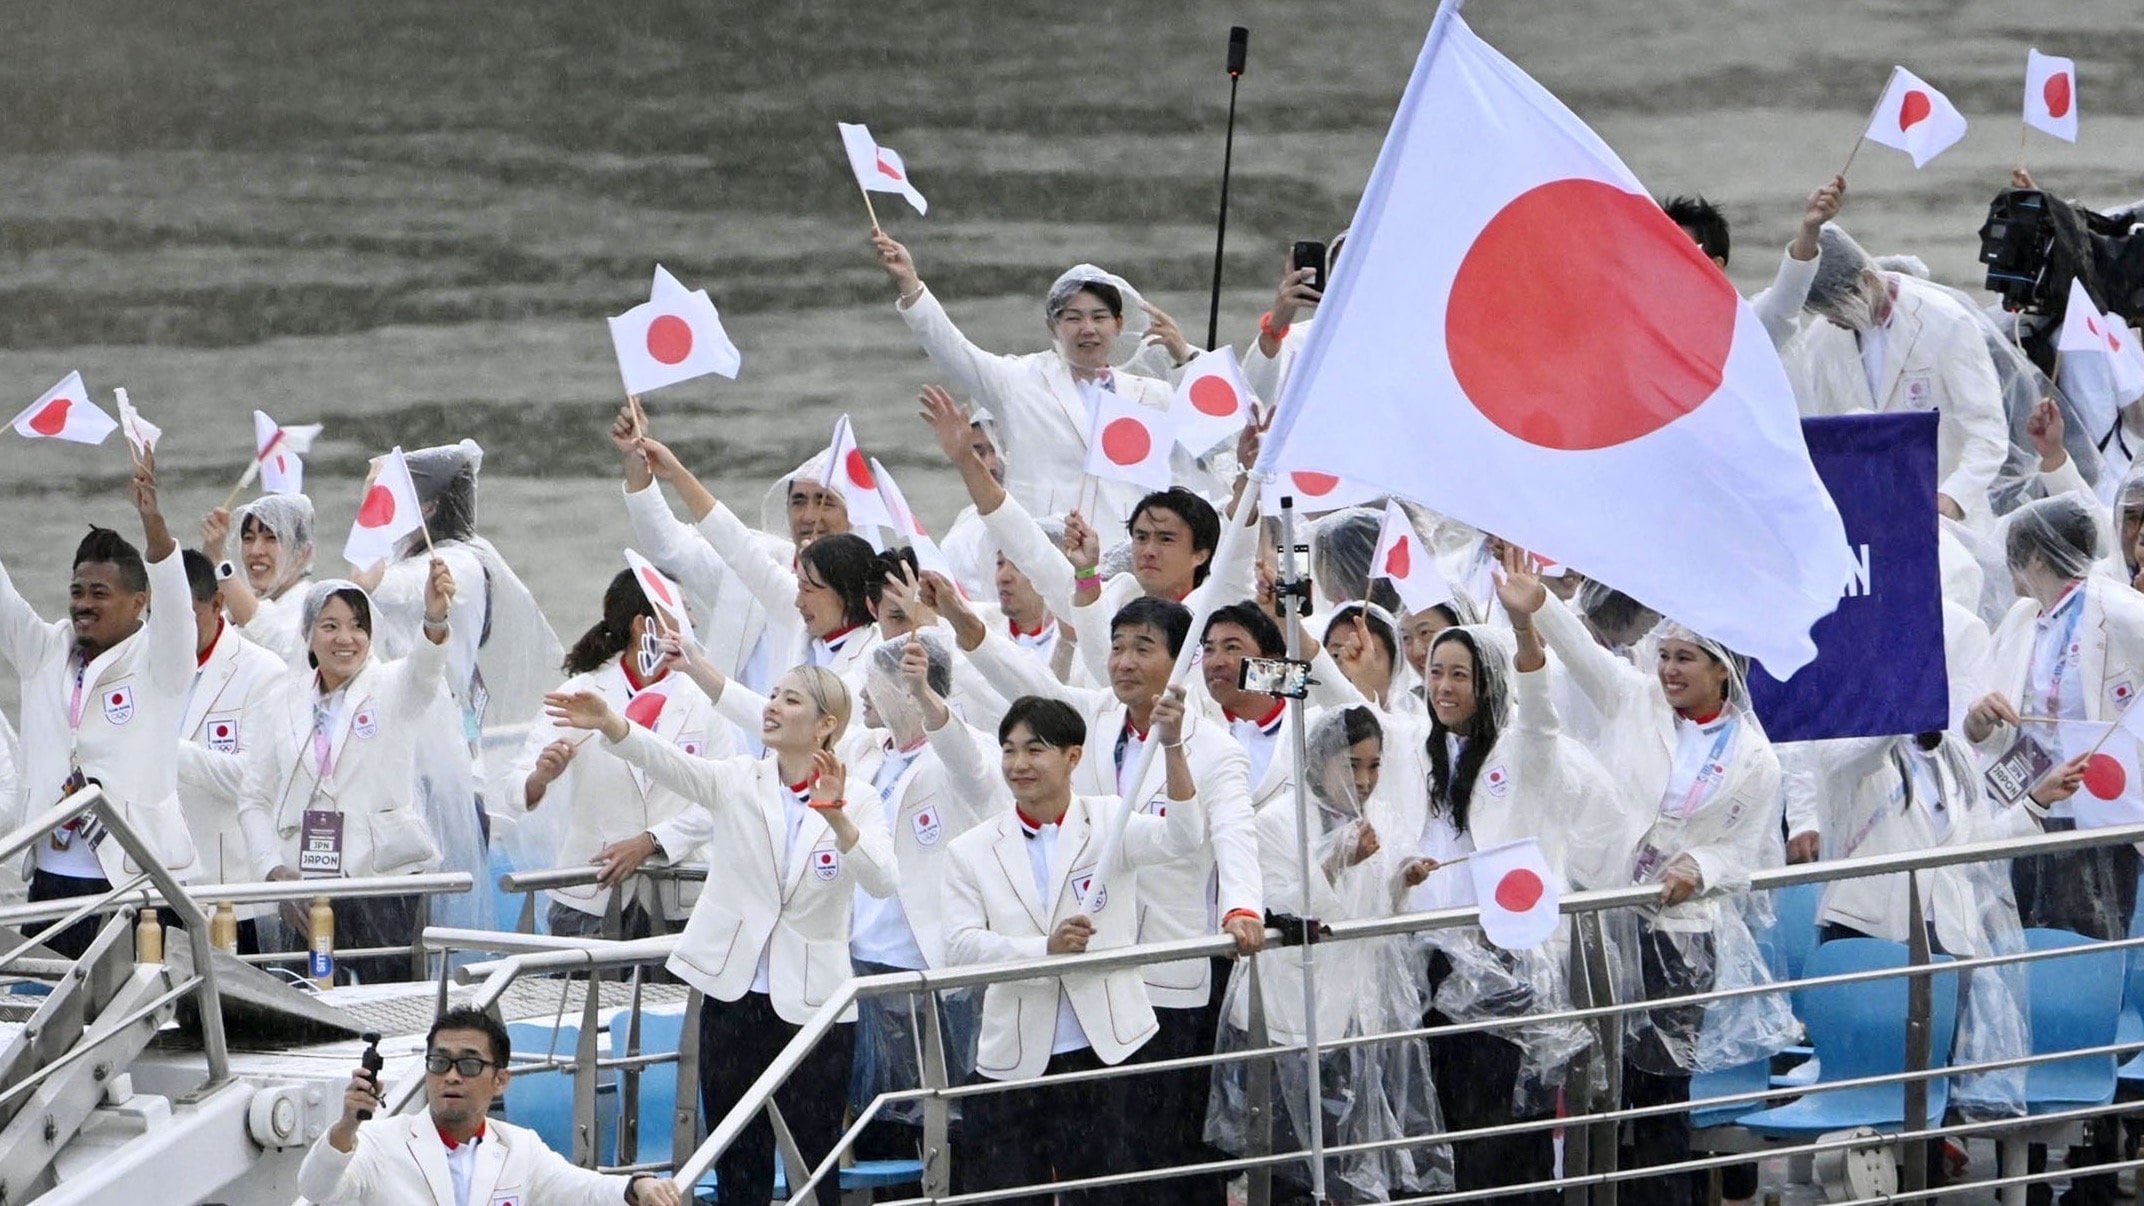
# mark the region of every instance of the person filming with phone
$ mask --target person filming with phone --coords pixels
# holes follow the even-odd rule
[[[546,1146],[535,1132],[486,1115],[510,1082],[510,1041],[504,1026],[489,1014],[472,1008],[455,1008],[439,1016],[426,1038],[425,1083],[426,1112],[388,1116],[376,1073],[360,1067],[345,1089],[341,1117],[312,1145],[300,1169],[299,1192],[317,1206],[352,1206],[385,1202],[447,1206],[614,1206],[677,1206],[685,1200],[674,1182],[646,1173],[615,1177],[580,1168]]]

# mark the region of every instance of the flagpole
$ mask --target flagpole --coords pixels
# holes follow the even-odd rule
[[[1232,26],[1230,32],[1227,65],[1230,87],[1217,227],[1216,246],[1205,349],[1217,346],[1218,314],[1223,277],[1225,240],[1232,169],[1233,132],[1236,112],[1238,87],[1246,65],[1248,29],[1242,26]]]
[[[872,224],[874,234],[882,234],[883,232],[868,189],[862,187],[859,181],[859,190],[862,197]]]
[[[1843,178],[1846,174],[1866,139],[1868,128],[1874,121],[1877,111],[1881,108],[1884,99],[1890,92],[1891,86],[1896,80],[1899,68],[1894,64],[1893,74],[1887,78],[1886,84],[1861,126],[1861,132],[1857,137],[1844,165],[1838,174]]]
[[[233,486],[221,505],[220,510],[229,511],[240,493],[256,479],[265,460],[284,440],[285,433],[279,426],[269,442],[247,467],[238,482]]]
[[[1323,1086],[1319,1049],[1317,986],[1314,955],[1318,923],[1314,915],[1311,892],[1313,861],[1310,827],[1313,807],[1308,791],[1309,765],[1303,699],[1284,697],[1288,713],[1291,746],[1295,760],[1294,791],[1298,830],[1297,852],[1304,939],[1300,952],[1305,1017],[1304,1040],[1306,1067],[1303,1125],[1309,1131],[1310,1155],[1309,1183],[1311,1201],[1320,1206],[1328,1202],[1324,1163],[1322,1092]],[[1281,547],[1277,597],[1286,639],[1286,658],[1300,661],[1302,635],[1297,596],[1307,605],[1307,585],[1300,577],[1296,558],[1294,497],[1282,496],[1280,511]]]
[[[2021,120],[2019,146],[2017,166],[2019,171],[2025,171],[2025,157],[2029,135],[2030,125]]]

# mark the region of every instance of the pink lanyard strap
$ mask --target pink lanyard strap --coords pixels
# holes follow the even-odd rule
[[[84,698],[86,663],[78,663],[75,669],[73,687],[69,707],[69,723],[71,729],[78,731],[84,706]]]

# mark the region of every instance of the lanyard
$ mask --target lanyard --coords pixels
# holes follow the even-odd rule
[[[1662,810],[1686,821],[1716,785],[1716,781],[1724,775],[1725,765],[1721,760],[1739,725],[1739,719],[1730,719],[1720,730],[1678,808]]]
[[[69,724],[72,731],[78,732],[84,705],[86,662],[78,661],[75,667],[72,694],[69,705]]]
[[[327,732],[329,713],[325,701],[316,701],[314,708],[314,721],[311,734],[311,744],[318,777],[323,782],[332,776],[335,762]]]
[[[2050,678],[2046,714],[2052,717],[2061,717],[2060,705],[2063,681],[2069,667],[2070,658],[2076,647],[2076,634],[2082,611],[2081,586],[2072,590],[2077,593],[2077,602],[2073,605],[2065,601],[2068,613]]]

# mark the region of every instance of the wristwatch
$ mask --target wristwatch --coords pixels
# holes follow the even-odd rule
[[[215,574],[218,581],[228,580],[236,576],[237,569],[233,562],[227,559],[218,563],[215,569]]]

